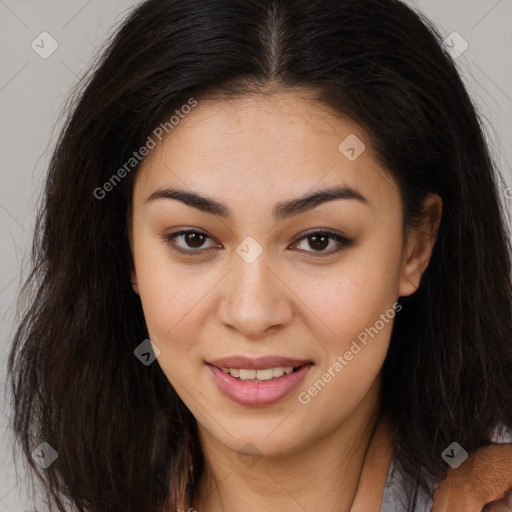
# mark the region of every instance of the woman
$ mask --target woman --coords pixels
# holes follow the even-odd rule
[[[512,444],[502,443],[512,428],[511,251],[494,167],[475,110],[441,38],[428,21],[397,0],[199,0],[147,0],[129,14],[79,92],[52,159],[34,243],[34,269],[24,289],[25,313],[16,333],[9,362],[14,405],[14,428],[31,468],[41,475],[49,502],[60,510],[97,511],[241,511],[277,509],[339,511],[510,510]]]

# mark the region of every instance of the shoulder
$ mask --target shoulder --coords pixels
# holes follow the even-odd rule
[[[458,468],[450,468],[437,490],[434,500],[433,512],[455,512],[459,511],[470,512],[512,512],[512,443],[494,443],[472,452],[464,462]]]

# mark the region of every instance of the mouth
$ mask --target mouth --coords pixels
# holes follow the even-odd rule
[[[292,366],[274,366],[262,365],[260,361],[252,360],[254,366],[260,366],[260,368],[247,368],[247,364],[240,367],[232,366],[217,366],[211,363],[206,364],[217,387],[225,397],[240,405],[248,407],[256,407],[269,406],[279,402],[289,396],[302,382],[314,364],[310,361],[303,361],[296,363]]]
[[[234,378],[240,381],[255,383],[272,381],[283,378],[285,376],[298,371],[301,367],[313,363],[309,362],[293,366],[278,366],[260,369],[246,368],[238,368],[220,367],[213,365],[215,367]]]

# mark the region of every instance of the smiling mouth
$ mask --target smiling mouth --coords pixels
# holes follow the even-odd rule
[[[307,364],[313,364],[311,363],[306,363],[295,367],[274,367],[263,369],[259,369],[229,368],[225,367],[219,368],[220,370],[234,378],[241,381],[255,383],[271,381],[283,378],[299,369]]]

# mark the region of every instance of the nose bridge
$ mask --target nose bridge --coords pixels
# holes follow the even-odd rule
[[[253,336],[268,329],[269,327],[287,323],[291,317],[291,308],[285,288],[274,275],[269,251],[265,249],[252,237],[247,237],[236,249],[236,254],[233,254],[233,270],[229,273],[228,280],[224,286],[219,313],[219,320],[225,324],[233,327],[245,334]]]

